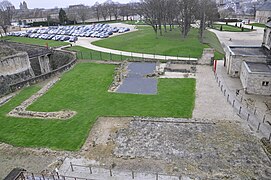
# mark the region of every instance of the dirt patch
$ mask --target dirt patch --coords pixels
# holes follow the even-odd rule
[[[2,143],[0,145],[0,179],[2,179],[14,168],[19,167],[27,170],[31,172],[35,172],[39,173],[44,172],[53,172],[61,163],[67,156],[71,156],[73,153],[62,151],[54,151],[47,149],[35,149],[31,148],[13,147],[13,146]]]
[[[172,119],[159,120],[150,118],[146,121],[134,120],[134,118],[99,118],[92,130],[88,139],[81,152],[84,157],[99,162],[100,166],[139,171],[148,171],[173,174],[197,175],[198,177],[219,178],[239,178],[243,179],[250,178],[259,178],[268,177],[268,173],[271,166],[269,159],[264,152],[258,139],[249,132],[242,131],[240,123],[228,121],[223,122],[219,121],[213,121],[209,123],[205,121],[201,123],[197,120],[190,123],[181,119]]]

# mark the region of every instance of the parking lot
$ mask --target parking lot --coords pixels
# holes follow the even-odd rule
[[[46,40],[67,41],[72,42],[76,42],[78,39],[78,37],[82,37],[101,38],[107,38],[115,33],[124,33],[130,31],[130,28],[126,27],[120,27],[112,26],[108,24],[96,24],[92,25],[72,26],[51,26],[47,28],[38,28],[26,30],[25,31],[13,32],[6,34],[9,36],[26,37],[33,38],[37,38]]]

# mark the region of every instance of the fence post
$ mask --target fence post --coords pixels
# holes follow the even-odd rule
[[[229,93],[227,96],[227,103],[229,100]]]
[[[266,113],[263,118],[263,123],[265,123]]]
[[[158,180],[158,173],[156,173],[156,180]]]
[[[259,131],[261,123],[259,123],[257,130],[258,131]]]
[[[235,100],[233,100],[233,108],[235,104]]]
[[[134,179],[134,171],[132,171],[132,179]]]
[[[248,114],[247,121],[249,120],[250,114]]]
[[[102,54],[100,50],[100,60],[102,60]]]
[[[179,56],[177,53],[177,62],[179,59],[178,60]]]
[[[71,161],[70,164],[72,172],[74,171],[73,166]]]
[[[243,95],[241,98],[241,103],[243,100]]]
[[[242,107],[240,105],[239,112],[240,115],[241,111]]]
[[[110,175],[112,178],[112,169],[110,167]]]
[[[254,115],[256,114],[256,108],[255,106]]]
[[[110,59],[112,62],[112,53],[110,51]]]
[[[123,60],[122,55],[122,51],[121,54],[121,62]]]
[[[90,56],[92,61],[92,52],[90,50]]]
[[[220,86],[221,80],[220,82],[219,80],[219,88]]]
[[[89,166],[90,174],[92,174],[92,171],[91,166]]]
[[[83,53],[81,51],[81,59],[83,59]]]
[[[226,88],[224,91],[224,97],[226,93]]]

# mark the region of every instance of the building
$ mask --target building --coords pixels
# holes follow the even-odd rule
[[[232,77],[236,77],[240,78],[243,87],[246,93],[252,94],[267,95],[271,95],[271,19],[266,25],[262,46],[228,46],[224,48],[226,53],[225,66],[226,64],[227,73]]]
[[[266,2],[256,10],[256,16],[255,20],[259,22],[260,23],[265,23],[267,22],[269,17],[271,17],[271,1],[267,1],[269,2]]]
[[[24,0],[22,4],[21,2],[19,6],[20,10],[28,10],[27,4]]]

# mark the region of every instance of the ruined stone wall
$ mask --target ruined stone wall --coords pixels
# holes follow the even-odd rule
[[[266,73],[260,72],[262,73],[253,72],[249,72],[245,64],[246,63],[242,63],[242,72],[240,78],[244,89],[245,88],[246,88],[246,92],[250,94],[269,95],[271,95],[271,75],[270,73]],[[265,81],[269,82],[269,84],[268,86],[264,86],[262,85],[263,81]]]
[[[267,57],[261,56],[250,56],[234,55],[230,55],[229,58],[226,63],[227,67],[227,70],[228,74],[232,77],[240,77],[242,63],[245,61],[248,62],[259,62],[266,63],[267,61]]]
[[[16,53],[16,54],[0,58],[0,76],[12,75],[27,71],[34,76],[34,74],[32,70],[28,56],[26,52],[19,52],[21,53]]]
[[[59,68],[67,64],[72,61],[75,57],[76,56],[71,53],[72,52],[62,51],[53,51],[53,52],[50,56],[49,58],[51,69],[54,70]]]

